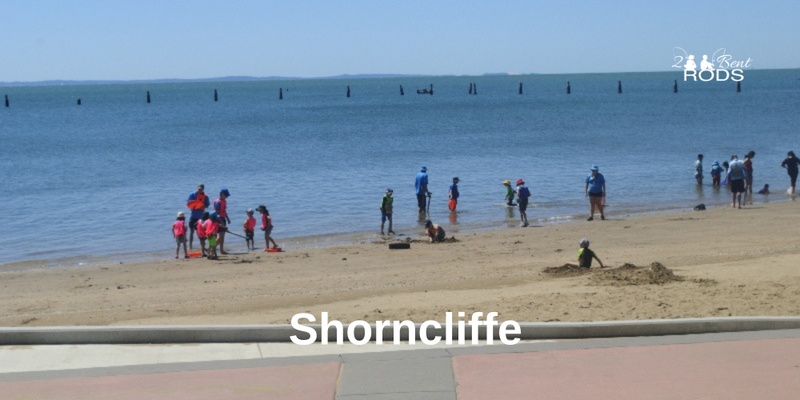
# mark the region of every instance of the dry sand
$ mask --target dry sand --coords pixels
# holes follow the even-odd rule
[[[0,272],[0,326],[181,324],[245,324],[288,323],[296,312],[309,312],[318,316],[323,310],[339,321],[363,320],[410,319],[416,322],[432,319],[443,320],[445,311],[499,311],[501,320],[512,319],[521,322],[556,321],[584,321],[721,316],[800,316],[800,204],[793,202],[758,204],[741,209],[723,208],[634,217],[610,213],[609,219],[455,235],[457,241],[434,245],[415,240],[409,250],[389,250],[386,241],[306,249],[288,249],[282,253],[257,252],[228,255],[217,261],[168,259],[151,262]],[[590,238],[591,247],[609,268],[579,271],[558,267],[575,259],[581,237]]]

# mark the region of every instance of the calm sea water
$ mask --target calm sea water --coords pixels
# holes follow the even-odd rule
[[[395,231],[416,236],[420,231],[413,182],[420,165],[428,165],[430,180],[432,219],[445,225],[449,233],[517,225],[517,211],[503,207],[504,179],[524,178],[534,193],[529,217],[536,225],[584,218],[588,208],[582,185],[591,164],[598,164],[607,180],[609,216],[728,203],[729,194],[712,189],[708,173],[712,161],[755,149],[755,186],[769,183],[775,192],[785,191],[789,179],[779,165],[789,149],[800,150],[800,70],[746,71],[741,93],[736,93],[734,83],[680,83],[679,94],[672,93],[673,79],[682,79],[678,72],[606,74],[303,80],[285,81],[4,87],[12,106],[0,109],[0,186],[5,190],[6,229],[1,242],[0,263],[28,261],[45,265],[71,265],[99,260],[126,260],[139,257],[169,257],[175,246],[169,229],[177,211],[185,211],[186,198],[202,181],[213,198],[223,186],[230,190],[229,209],[237,233],[247,209],[266,203],[275,221],[274,235],[283,248],[378,238],[380,200],[387,186],[395,190]],[[461,178],[459,212],[453,220],[446,207],[448,186],[454,176]],[[705,153],[706,186],[698,191],[692,175],[696,153]],[[244,251],[244,239],[228,237],[230,250]],[[434,84],[435,95],[417,95],[414,90]],[[476,83],[478,95],[467,95],[470,83]],[[786,194],[776,193],[768,201],[786,200]],[[617,81],[622,80],[624,94],[617,94]],[[145,91],[151,92],[152,104],[145,103]],[[517,94],[519,82],[524,82],[524,95]],[[213,90],[218,89],[219,102],[213,102]],[[573,94],[564,94],[569,79]]]

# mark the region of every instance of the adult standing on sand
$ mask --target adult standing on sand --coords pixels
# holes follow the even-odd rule
[[[427,167],[423,165],[420,172],[417,174],[415,182],[416,195],[418,203],[419,213],[426,213],[426,197],[430,197],[430,193],[428,190],[428,182]]]
[[[596,165],[592,165],[591,170],[591,174],[585,179],[585,196],[589,198],[590,204],[590,215],[587,221],[593,221],[593,216],[596,209],[600,212],[601,220],[605,220],[604,213],[604,207],[606,192],[606,183],[603,175],[599,173],[599,167]]]
[[[213,204],[215,212],[218,214],[220,227],[217,240],[221,255],[228,254],[224,249],[224,243],[225,233],[227,230],[227,225],[230,224],[230,219],[227,212],[227,198],[230,197],[230,192],[225,188],[220,190],[219,197],[215,200]]]
[[[210,205],[210,201],[208,197],[204,192],[204,184],[200,183],[197,187],[197,190],[189,195],[187,202],[187,206],[191,211],[189,225],[190,234],[189,239],[189,249],[193,249],[193,242],[194,234],[197,229],[197,222],[202,218],[203,214]]]
[[[795,187],[798,175],[798,165],[800,164],[800,160],[796,157],[794,151],[789,151],[786,159],[782,162],[781,167],[786,168],[787,172],[790,177],[790,183],[789,194],[795,194]]]

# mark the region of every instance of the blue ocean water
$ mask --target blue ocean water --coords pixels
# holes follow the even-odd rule
[[[535,225],[584,218],[589,206],[583,195],[583,181],[591,165],[597,163],[608,181],[608,216],[692,207],[701,202],[711,206],[727,204],[731,196],[710,186],[710,161],[755,150],[755,187],[768,182],[775,192],[768,201],[783,201],[789,178],[779,165],[788,150],[799,150],[800,70],[746,70],[740,94],[732,82],[683,82],[679,72],[598,74],[337,79],[236,82],[170,83],[1,87],[10,100],[9,108],[0,108],[0,186],[5,190],[6,232],[1,241],[0,263],[27,262],[55,265],[145,257],[167,257],[175,250],[169,227],[198,183],[204,183],[213,200],[221,187],[230,189],[229,210],[237,233],[248,208],[266,203],[275,221],[274,237],[284,248],[377,238],[380,221],[379,203],[385,189],[391,186],[395,195],[395,231],[409,236],[420,232],[413,181],[421,165],[428,166],[432,195],[430,219],[444,224],[449,233],[517,225],[517,211],[503,207],[503,179],[525,178],[533,194],[529,217]],[[460,177],[459,213],[452,219],[447,208],[447,190],[453,176]],[[705,153],[706,185],[698,191],[692,171],[696,153]],[[244,251],[244,240],[234,237],[227,239],[230,250]],[[416,89],[434,85],[434,95],[417,95]],[[476,83],[478,95],[468,95],[469,84]],[[671,92],[674,80],[679,79],[679,94]],[[617,81],[622,80],[623,94],[617,94]],[[145,92],[150,91],[152,103],[145,102]],[[519,83],[524,82],[524,94],[518,94]],[[564,93],[569,80],[572,94]],[[215,88],[220,101],[212,101]]]

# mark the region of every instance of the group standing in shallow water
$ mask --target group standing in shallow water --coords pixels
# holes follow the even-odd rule
[[[728,185],[730,189],[732,198],[731,208],[741,208],[748,200],[752,205],[753,184],[754,174],[753,159],[756,153],[752,150],[747,152],[742,160],[735,154],[730,156],[730,162],[725,161],[720,165],[719,160],[714,160],[710,171],[712,182],[712,186],[716,187]],[[790,186],[786,193],[795,195],[795,187],[800,163],[793,151],[789,151],[780,166],[786,169],[790,179]],[[695,165],[695,175],[698,185],[702,185],[702,165],[703,155],[699,153]],[[769,184],[765,184],[756,194],[766,195],[770,194]]]

